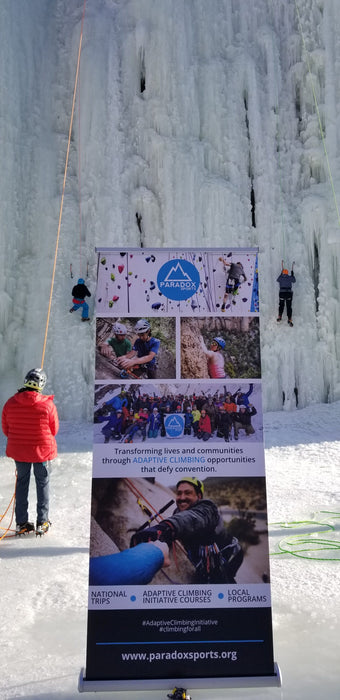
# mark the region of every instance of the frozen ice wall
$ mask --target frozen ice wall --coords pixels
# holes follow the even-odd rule
[[[80,73],[44,367],[63,419],[91,417],[92,400],[94,327],[67,313],[71,299],[70,263],[75,277],[83,276],[94,292],[96,275],[95,246],[198,247],[259,246],[262,350],[264,403],[266,410],[291,409],[316,402],[340,399],[339,339],[340,319],[338,268],[340,229],[336,197],[339,190],[340,8],[337,0],[208,0],[166,0],[87,0]],[[0,51],[2,70],[0,86],[0,188],[2,205],[0,211],[0,329],[2,345],[0,360],[2,401],[16,389],[26,369],[40,364],[45,334],[82,13],[82,0],[4,0],[0,4]],[[289,269],[295,260],[294,329],[276,322],[281,259]]]

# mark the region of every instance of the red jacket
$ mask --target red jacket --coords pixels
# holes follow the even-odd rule
[[[227,403],[229,402],[224,402],[223,406],[224,406],[225,411],[228,413],[235,412],[236,414],[237,410],[237,405],[233,402]]]
[[[54,396],[43,395],[36,391],[19,391],[5,403],[2,414],[2,429],[7,438],[6,455],[16,461],[29,462],[41,462],[52,459],[57,456],[57,446],[55,438],[59,428],[59,421],[56,407],[53,401]]]
[[[211,423],[210,418],[207,414],[204,416],[201,415],[201,416],[199,420],[199,430],[204,432],[211,433]]]

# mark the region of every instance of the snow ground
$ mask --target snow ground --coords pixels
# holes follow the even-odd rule
[[[340,683],[339,670],[340,559],[339,438],[340,402],[328,405],[322,404],[289,413],[277,412],[264,414],[265,430],[267,482],[270,534],[274,654],[283,676],[282,688],[196,690],[191,693],[194,700],[320,700],[321,695],[329,700],[338,700]],[[80,670],[85,664],[87,608],[87,582],[90,511],[92,424],[63,422],[58,439],[59,455],[53,464],[52,485],[51,531],[42,539],[31,538],[9,539],[0,541],[0,568],[2,585],[1,618],[0,697],[4,700],[23,698],[27,700],[72,700],[79,696],[77,685]],[[302,533],[327,541],[316,556],[326,557],[324,561],[315,560],[316,552],[304,552],[304,558],[285,553],[278,554],[278,545],[287,536],[287,524],[300,523],[294,530],[288,529],[289,538]],[[140,692],[85,693],[84,697],[105,699],[109,696],[121,700],[162,700],[170,690],[146,692]],[[14,489],[14,463],[3,456],[0,460],[2,477],[1,512],[6,509]],[[334,526],[334,531],[318,524],[321,520]],[[4,441],[1,437],[0,451],[4,455]]]

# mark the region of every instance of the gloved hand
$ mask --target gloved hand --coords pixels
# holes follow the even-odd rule
[[[142,542],[146,542],[159,540],[165,542],[170,545],[175,538],[175,531],[173,525],[168,521],[164,520],[156,525],[136,532],[131,538],[130,543],[130,547],[133,547]]]

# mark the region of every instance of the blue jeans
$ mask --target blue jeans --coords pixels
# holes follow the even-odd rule
[[[17,477],[15,510],[16,524],[25,524],[28,520],[28,497],[31,469],[32,463],[22,462],[16,461]],[[33,468],[36,485],[37,501],[37,523],[43,523],[48,520],[49,508],[49,461],[33,463]]]
[[[82,318],[88,318],[89,306],[85,300],[77,300],[78,303],[74,303],[73,308],[72,306],[73,311],[78,310],[76,309],[82,308]]]

